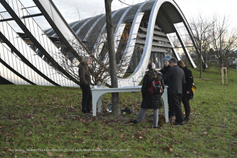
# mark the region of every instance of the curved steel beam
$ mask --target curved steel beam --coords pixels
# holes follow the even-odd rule
[[[79,55],[78,54],[77,50],[80,49],[81,54],[88,54],[89,51],[88,50],[86,47],[70,27],[65,20],[53,2],[48,0],[33,0],[34,2],[43,14],[44,16],[57,34],[67,47],[70,51],[78,60],[79,61],[81,61],[81,56]]]
[[[44,82],[43,80],[44,85],[53,85],[60,86],[60,85],[48,77],[48,76],[41,72],[42,70],[41,71],[32,64],[32,62],[35,63],[34,61],[28,61],[29,57],[28,59],[18,51],[14,45],[11,43],[15,43],[13,41],[9,41],[5,36],[5,34],[4,36],[0,30],[0,37],[13,52],[17,54],[22,61],[26,64],[33,70],[34,70],[33,72],[27,68],[29,67],[26,66],[20,67],[20,64],[17,61],[14,56],[13,57],[11,53],[8,53],[8,58],[10,58],[16,62],[13,63],[18,63],[19,65],[15,66],[12,66],[19,72],[21,72],[25,70],[29,70],[28,71],[29,72],[33,73],[35,75],[29,76],[28,77],[29,73],[25,74],[27,77],[33,79],[30,81],[32,81],[38,84],[42,83],[42,78],[41,78],[42,76],[45,80]],[[1,58],[4,59],[5,62],[10,62],[10,61],[2,55],[1,54]],[[9,51],[5,50],[4,53],[6,53]],[[0,29],[1,30],[2,26]],[[26,49],[25,52],[27,51]],[[11,65],[13,65],[12,63]],[[18,69],[20,68],[20,70]],[[22,68],[24,69],[21,69]],[[39,75],[41,76],[38,76]]]
[[[0,71],[5,73],[1,73],[2,77],[6,79],[14,84],[22,84],[27,85],[29,84],[36,85],[36,84],[32,82],[22,75],[16,70],[10,66],[5,61],[6,59],[3,60],[2,57],[2,55],[0,55],[1,56],[0,61],[1,64],[2,62],[2,66],[0,66]],[[12,74],[10,75],[5,75],[8,74],[10,72],[12,72]],[[0,45],[0,50],[1,48],[2,47],[3,47],[1,43]],[[14,57],[13,60],[14,61],[15,61]]]
[[[182,16],[183,22],[188,33],[190,37],[190,39],[191,39],[196,50],[199,55],[201,54],[199,50],[197,44],[195,39],[194,41],[194,36],[192,30],[191,32],[191,27],[189,25],[189,23],[188,23],[186,18],[180,8],[174,0],[173,3],[173,4],[177,10],[180,14],[181,18]],[[207,68],[208,66],[206,62],[204,60],[203,56],[201,56],[202,62],[205,63],[205,67]]]
[[[105,33],[106,22],[101,29],[101,30],[97,38],[96,43],[95,43],[93,48],[94,52],[93,54],[95,57],[100,53],[102,48],[104,44],[103,42],[99,42],[103,39],[105,38],[102,38],[103,34],[104,31]],[[112,14],[112,19],[117,13],[121,10],[118,10],[113,13]],[[105,17],[105,14],[104,15]],[[107,38],[107,35],[106,36]]]
[[[159,9],[160,9],[162,4],[166,2],[168,2],[172,4],[173,6],[177,6],[176,5],[173,1],[169,0],[156,0],[152,7],[152,8],[149,19],[148,27],[147,31],[146,40],[142,55],[141,59],[138,65],[132,74],[128,77],[124,79],[119,79],[119,85],[124,86],[128,86],[132,85],[132,82],[134,85],[138,85],[141,81],[143,77],[150,59],[151,51],[152,46],[154,29],[155,23],[158,13]]]
[[[164,11],[165,10],[161,8],[160,10],[164,15],[168,21],[175,31],[176,34],[178,38],[180,43],[181,43],[183,49],[189,61],[190,65],[194,68],[196,68],[196,65],[192,59],[189,53],[189,52],[186,47],[184,42],[183,41],[183,40],[179,31],[175,25],[174,24],[172,20],[168,14]],[[178,60],[180,60],[179,58],[178,56]]]
[[[15,74],[14,75],[14,77],[12,77],[13,75],[9,76],[5,76],[4,78],[10,81],[15,84],[29,84],[36,85],[36,83],[32,82],[33,80],[32,78],[35,74],[36,72],[31,70],[28,66],[27,66],[14,55],[13,54],[13,53],[8,50],[0,43],[0,61],[6,68],[0,66],[1,69],[0,72],[5,72],[0,74],[4,75],[8,74],[6,72],[10,71]],[[24,82],[20,81],[23,80],[24,80]],[[28,78],[24,77],[27,76]],[[14,78],[15,80],[11,79]],[[0,33],[1,35],[1,31]],[[33,76],[32,74],[33,72]],[[10,70],[7,70],[8,69]],[[29,83],[26,83],[27,82]],[[51,85],[52,87],[52,84]]]
[[[121,39],[124,29],[126,25],[127,24],[122,24],[124,19],[128,12],[132,7],[131,5],[130,7],[128,7],[121,17],[116,27],[114,34],[114,45],[115,53],[116,53]],[[108,61],[108,52],[107,52],[103,61],[104,63]]]
[[[78,35],[80,33],[81,29],[85,27],[87,23],[88,25],[88,22],[91,22],[89,21],[93,19],[94,18],[90,18],[76,31],[75,34]]]
[[[83,40],[84,41],[86,41],[92,31],[98,23],[104,16],[105,18],[105,14],[103,15],[94,22],[94,23],[90,28]],[[98,27],[97,29],[99,29]],[[102,30],[103,30],[103,29],[102,28]]]
[[[137,85],[140,83],[145,73],[148,64],[150,59],[151,51],[153,39],[154,28],[157,15],[158,12],[161,5],[164,0],[156,0],[152,7],[151,14],[150,12],[148,27],[146,36],[146,40],[141,59],[138,65],[132,74],[128,77],[124,79],[120,78],[119,80],[118,78],[119,85],[124,86],[131,86],[132,84]]]
[[[1,77],[3,78],[9,82],[13,83],[11,84],[16,84],[16,85],[20,84],[24,85],[28,85],[32,84],[30,83],[23,78],[22,77],[21,75],[14,71],[16,70],[13,69],[0,58],[0,71],[2,72],[0,76],[1,79]]]
[[[4,7],[8,12],[14,19],[16,22],[26,34],[31,40],[34,44],[46,57],[53,65],[67,77],[77,84],[79,85],[80,83],[74,78],[58,64],[60,62],[56,62],[48,53],[48,52],[54,54],[52,53],[57,53],[57,51],[55,52],[51,52],[51,50],[47,51],[45,49],[41,44],[40,42],[41,41],[40,37],[43,38],[45,38],[41,35],[44,34],[43,31],[40,33],[35,31],[34,29],[36,29],[37,28],[37,24],[33,23],[36,28],[32,28],[33,27],[28,26],[28,28],[25,25],[12,9],[8,4],[6,1],[3,1],[1,2]],[[46,45],[46,48],[48,48],[48,42]],[[32,31],[28,30],[30,29],[33,29]],[[33,32],[34,34],[34,35],[32,34]],[[38,40],[36,38],[40,39]],[[46,40],[48,39],[47,37]],[[45,44],[44,42],[43,44]],[[56,57],[55,59],[57,59]]]
[[[78,24],[82,21],[76,21],[78,22],[73,22],[75,23],[71,26],[70,26],[72,30],[77,24]],[[50,36],[52,37],[56,37],[57,35],[57,33],[55,33]],[[46,32],[46,34],[47,34],[47,33]]]

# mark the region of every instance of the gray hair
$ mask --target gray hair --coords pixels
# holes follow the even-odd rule
[[[172,62],[176,64],[177,62],[178,61],[174,58],[172,58],[168,61],[171,62]]]
[[[156,65],[152,62],[148,65],[148,69],[151,70],[153,69],[153,71],[156,67]]]
[[[84,56],[86,57],[83,57],[82,62],[86,62],[90,59],[92,59],[88,56]]]

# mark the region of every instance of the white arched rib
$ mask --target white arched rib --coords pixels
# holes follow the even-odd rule
[[[71,29],[73,29],[76,25],[80,23],[80,21],[76,22],[71,26]],[[58,34],[55,33],[51,36],[54,37]]]
[[[104,35],[103,34],[104,30],[105,32],[106,23],[105,23],[102,28],[98,36],[95,44],[94,45],[94,49],[93,47],[94,51],[93,55],[96,57],[97,57],[97,56],[101,51],[103,47],[104,44],[105,43],[100,41],[106,38],[103,38],[106,36]],[[118,12],[119,11],[121,10],[119,10],[115,11],[112,15],[112,19]]]
[[[118,65],[119,68],[125,61],[125,66],[123,66],[123,70],[125,70],[119,74],[119,76],[123,76],[125,74],[128,67],[134,51],[135,45],[136,40],[140,24],[144,14],[144,12],[138,12],[141,10],[139,10],[136,15],[132,24],[132,26],[130,32],[128,41],[122,57],[122,59],[121,59],[119,64]]]
[[[127,24],[123,24],[123,21],[128,12],[132,7],[131,5],[130,7],[128,7],[121,17],[118,23],[114,33],[114,46],[115,52],[116,54],[120,41],[120,40],[122,36],[124,29],[126,25]],[[107,52],[103,61],[105,63],[108,59],[108,52]]]
[[[89,21],[93,19],[94,18],[89,18],[79,29],[74,33],[77,35],[77,37],[82,28],[84,28],[85,25],[86,27],[86,25]]]
[[[141,81],[144,75],[148,65],[151,53],[152,44],[153,40],[153,36],[155,24],[157,14],[161,5],[164,0],[156,0],[152,8],[149,19],[148,27],[147,31],[146,40],[142,55],[141,59],[138,65],[132,74],[128,77],[124,79],[120,78],[119,80],[118,78],[118,82],[121,87],[125,86],[138,85]],[[135,81],[137,82],[132,82]]]
[[[32,82],[38,85],[42,85],[53,86],[53,84],[52,84],[39,75],[27,65],[14,55],[13,54],[13,53],[1,44],[0,45],[0,53],[1,59],[13,69],[26,78]],[[5,67],[0,67],[1,69],[0,71],[3,72],[8,72],[6,73],[1,73],[2,77],[3,77],[11,82],[15,84],[22,84],[29,85],[29,83],[18,76],[12,72],[4,66]]]
[[[76,84],[70,80],[66,78],[61,74],[60,74],[40,57],[28,46],[22,38],[19,38],[18,34],[13,29],[7,22],[1,22],[0,29],[2,33],[15,47],[32,65],[40,71],[46,76],[56,83],[63,86],[69,86],[76,87],[80,86]],[[32,70],[29,70],[29,71],[32,75],[33,76],[29,76],[29,74],[22,74],[22,75],[30,80],[35,83],[41,85],[53,85],[48,83],[48,81],[42,79],[42,77]],[[29,69],[27,67],[23,67],[22,70],[24,70],[24,69],[28,70]],[[3,53],[7,53],[5,49]],[[14,67],[15,66],[11,65],[10,66],[14,68]],[[4,18],[0,16],[0,19]],[[14,64],[18,61],[14,62],[12,63]],[[20,70],[17,72],[21,72]]]
[[[151,51],[152,46],[154,29],[155,23],[159,9],[164,2],[168,2],[174,5],[174,7],[179,9],[175,2],[170,0],[156,0],[153,6],[150,14],[147,32],[145,44],[143,51],[143,53],[140,61],[138,65],[132,74],[128,77],[124,79],[118,79],[119,84],[121,87],[125,86],[138,85],[141,81],[143,77],[150,59]],[[187,22],[185,18],[180,10],[178,10],[178,11],[182,17],[182,19],[187,26]],[[191,33],[191,30],[190,29],[186,27],[186,29],[188,29]],[[135,81],[137,82],[132,82]]]
[[[94,23],[90,28],[83,40],[84,41],[86,41],[91,32],[102,18],[105,17],[106,14],[103,15],[94,22]]]

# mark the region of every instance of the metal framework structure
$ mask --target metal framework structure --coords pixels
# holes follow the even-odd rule
[[[63,17],[60,12],[51,0],[32,0],[41,13],[31,15],[19,0],[1,0],[0,3],[5,10],[0,12],[0,76],[11,83],[16,84],[48,85],[78,87],[79,83],[78,77],[72,73],[78,71],[77,67],[70,69],[66,69],[62,66],[65,62],[62,57],[64,48],[68,49],[75,61],[81,61],[82,56],[93,55],[97,58],[103,58],[103,62],[108,61],[108,52],[106,46],[106,27],[105,15],[100,15],[68,24]],[[170,52],[178,59],[180,59],[174,47],[172,42],[167,35],[175,32],[191,66],[195,68],[196,66],[191,57],[180,34],[178,29],[175,25],[179,23],[183,23],[190,37],[197,52],[198,50],[191,30],[185,17],[175,1],[171,0],[150,0],[142,3],[117,10],[112,13],[114,25],[114,34],[115,52],[122,55],[118,63],[118,68],[124,61],[134,66],[132,75],[126,78],[118,78],[119,87],[134,85],[138,85],[144,76],[147,66],[150,61],[158,59],[157,63],[158,67],[163,66],[162,62],[165,55]],[[35,16],[43,16],[53,28],[43,31],[34,19]],[[21,29],[23,33],[16,32],[8,22],[13,20]],[[118,76],[123,76],[129,68],[129,64],[126,64],[123,72],[119,72]],[[10,18],[4,18],[3,11],[9,14]],[[72,60],[67,61],[73,66]],[[133,64],[134,60],[137,63]]]

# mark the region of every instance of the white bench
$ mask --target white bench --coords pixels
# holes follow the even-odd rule
[[[96,116],[96,104],[98,101],[98,113],[102,112],[101,111],[101,99],[103,95],[103,94],[108,93],[131,92],[141,92],[141,86],[125,86],[127,87],[113,88],[108,88],[98,87],[94,87],[91,89],[92,93],[92,104],[93,116]],[[167,87],[168,86],[165,86],[164,92],[162,96],[162,97],[164,104],[164,111],[166,122],[166,123],[169,122],[168,107]]]

